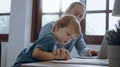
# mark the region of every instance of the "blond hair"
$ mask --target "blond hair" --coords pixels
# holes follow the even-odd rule
[[[79,24],[78,25],[79,22],[75,16],[71,15],[66,15],[62,16],[59,20],[57,20],[54,26],[53,27],[52,31],[54,32],[55,30],[56,25],[57,26],[61,28],[65,27],[69,25],[73,26],[72,27],[72,29],[71,29],[75,35],[75,37],[78,37],[80,34],[81,28]]]
[[[71,3],[69,7],[68,7],[64,13],[65,14],[69,14],[71,9],[75,7],[77,5],[83,6],[82,7],[84,11],[83,15],[84,14],[85,16],[86,11],[86,7],[84,3],[80,2],[74,2],[72,3]]]

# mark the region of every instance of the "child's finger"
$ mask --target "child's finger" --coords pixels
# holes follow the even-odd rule
[[[65,55],[66,51],[66,49],[65,48],[61,48],[61,55]]]
[[[56,55],[56,51],[51,52],[55,55]]]
[[[60,55],[63,60],[66,56],[66,49],[65,48],[61,48],[61,52],[60,50],[61,55]]]
[[[59,56],[60,56],[60,48],[56,50],[56,55]]]
[[[71,59],[70,53],[66,48],[66,57],[67,61],[69,59]]]

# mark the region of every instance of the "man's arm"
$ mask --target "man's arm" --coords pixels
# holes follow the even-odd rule
[[[86,44],[83,38],[83,34],[81,33],[79,37],[80,38],[77,38],[75,45],[75,47],[77,51],[80,56],[88,56],[88,51],[89,49]]]
[[[98,51],[94,49],[89,49],[86,44],[83,38],[83,34],[81,34],[79,38],[77,40],[75,46],[79,55],[82,56],[97,56],[99,52],[100,51]]]
[[[49,23],[48,23],[42,27],[39,33],[39,38],[38,39],[47,33],[51,32],[51,30],[55,22],[54,21]]]

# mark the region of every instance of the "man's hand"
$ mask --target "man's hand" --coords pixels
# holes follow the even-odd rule
[[[98,56],[99,51],[93,49],[89,49],[88,52],[89,56]]]

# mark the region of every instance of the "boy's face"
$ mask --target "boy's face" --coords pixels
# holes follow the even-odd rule
[[[76,16],[80,23],[84,18],[84,14],[85,16],[83,7],[77,4],[71,9],[70,9],[69,13]]]
[[[74,36],[71,25],[66,26],[68,27],[59,28],[55,29],[57,30],[56,33],[56,37],[58,42],[64,44],[69,43],[74,37]]]

